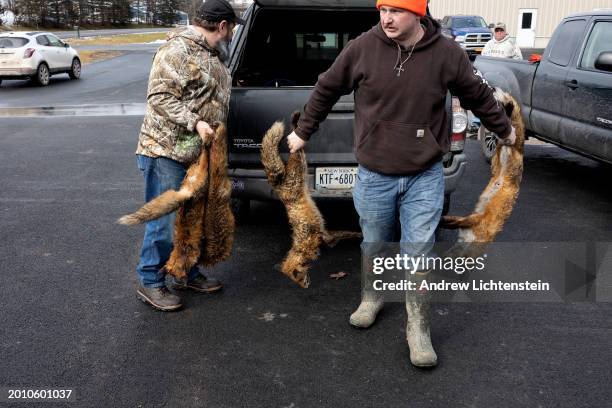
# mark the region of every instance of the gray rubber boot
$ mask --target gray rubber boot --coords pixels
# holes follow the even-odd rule
[[[376,318],[384,303],[382,296],[377,296],[366,291],[362,296],[362,301],[357,309],[350,317],[349,321],[351,325],[361,328],[369,328],[374,323]]]
[[[408,291],[406,297],[407,324],[406,331],[407,340],[410,351],[410,360],[413,365],[419,367],[432,367],[437,365],[437,356],[433,348],[430,336],[430,308],[429,295],[427,292],[413,291]],[[426,274],[418,274],[414,277],[418,287]]]

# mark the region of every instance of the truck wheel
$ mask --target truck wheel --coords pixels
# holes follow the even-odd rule
[[[478,138],[481,144],[483,154],[487,162],[490,163],[495,153],[497,145],[497,140],[496,135],[492,132],[488,131],[485,127],[481,125],[478,132]]]
[[[245,224],[248,220],[250,212],[250,200],[242,198],[231,198],[231,204],[232,210],[234,214],[235,220],[238,225]]]

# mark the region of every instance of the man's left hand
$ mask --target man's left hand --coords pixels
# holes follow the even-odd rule
[[[516,135],[515,128],[511,126],[511,133],[505,138],[498,138],[498,143],[501,145],[508,146],[512,146],[515,144],[516,140]]]

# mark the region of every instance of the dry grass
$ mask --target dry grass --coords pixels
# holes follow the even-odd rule
[[[73,46],[78,45],[120,45],[138,43],[147,43],[166,38],[167,33],[163,32],[159,33],[129,34],[104,37],[96,37],[77,39],[67,39],[66,42]]]
[[[82,63],[87,64],[106,60],[120,56],[125,53],[121,51],[80,51],[79,54]]]

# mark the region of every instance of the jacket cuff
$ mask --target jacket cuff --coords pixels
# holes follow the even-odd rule
[[[505,130],[495,135],[499,139],[504,139],[508,137],[510,135],[512,128],[511,126],[508,126]]]
[[[195,132],[196,130],[195,128],[197,124],[201,119],[200,115],[192,114],[189,119],[187,123],[187,130],[190,132]]]
[[[294,131],[302,140],[307,141],[310,139],[310,135],[307,135],[299,126],[295,128]]]

